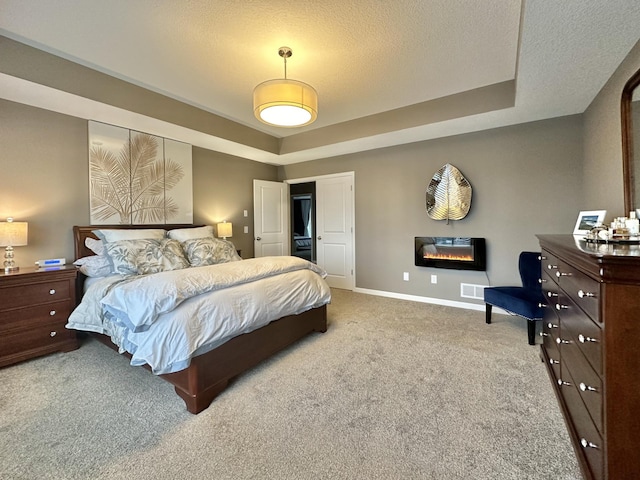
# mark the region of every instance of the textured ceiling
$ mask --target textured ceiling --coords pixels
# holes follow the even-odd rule
[[[639,38],[640,4],[637,0],[525,0],[397,0],[323,1],[288,0],[184,1],[155,0],[0,0],[0,34],[179,100],[260,131],[300,146],[280,155],[195,132],[164,125],[151,128],[163,134],[228,153],[276,164],[283,164],[528,121],[582,112]],[[259,123],[252,114],[252,90],[259,82],[283,76],[283,63],[276,50],[283,45],[293,48],[293,57],[288,61],[287,76],[313,85],[319,93],[319,117],[313,125],[296,129],[276,129]],[[453,119],[427,122],[367,133],[366,124],[390,122],[382,113],[445,97],[515,79],[515,103],[506,108]],[[100,109],[80,97],[66,96],[51,107],[56,91],[28,92],[30,85],[0,77],[3,98],[29,103],[99,120],[118,123],[116,112],[100,114]],[[348,137],[331,135],[331,126],[339,124],[359,132]],[[298,139],[310,137],[314,131],[314,141],[306,146]]]

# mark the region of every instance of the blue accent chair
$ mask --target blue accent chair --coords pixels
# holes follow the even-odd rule
[[[539,252],[521,252],[519,256],[519,271],[522,283],[522,287],[507,286],[488,287],[484,289],[484,300],[486,304],[486,323],[490,325],[492,305],[498,307],[511,313],[525,318],[528,322],[528,344],[535,345],[535,337],[536,321],[543,319],[543,309],[541,305],[545,303],[540,281],[541,275],[541,261]]]

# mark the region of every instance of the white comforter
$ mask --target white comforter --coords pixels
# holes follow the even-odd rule
[[[133,277],[112,276],[94,281],[86,292],[81,303],[70,316],[67,328],[103,333],[111,336],[122,352],[127,351],[132,354],[131,365],[149,364],[156,375],[185,369],[193,356],[212,349],[236,336],[259,328],[276,319],[301,312],[329,303],[331,296],[329,288],[324,279],[326,272],[314,264],[295,257],[264,257],[248,260]]]

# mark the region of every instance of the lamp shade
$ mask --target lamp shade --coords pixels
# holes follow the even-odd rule
[[[318,103],[317,91],[308,84],[296,80],[284,79],[277,79],[263,82],[255,87],[253,94],[254,113],[257,119],[269,125],[284,127],[298,127],[310,124],[317,119]]]
[[[228,222],[223,222],[225,223],[218,223],[217,226],[217,233],[219,238],[223,238],[232,237],[232,223]]]
[[[27,245],[28,229],[28,222],[13,222],[11,218],[4,222],[0,222],[0,246],[23,246]]]

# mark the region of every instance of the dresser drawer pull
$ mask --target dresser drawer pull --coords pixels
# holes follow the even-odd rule
[[[557,273],[556,271],[556,277],[559,278],[563,276],[571,276],[573,275],[569,272],[562,272],[558,271]]]
[[[577,293],[578,297],[581,298],[590,297],[594,297],[596,296],[595,293],[589,292],[584,292],[583,290],[579,290]]]
[[[539,336],[540,335],[542,337],[546,337],[550,336],[548,334],[544,332],[540,332]]]
[[[558,345],[565,344],[570,344],[571,342],[571,341],[560,338],[558,338],[557,337],[556,342]]]
[[[578,338],[581,343],[585,343],[590,342],[597,343],[598,341],[597,339],[590,337],[586,337],[582,334],[580,334],[579,333]]]
[[[56,292],[56,290],[54,289],[50,289],[49,292],[50,295],[54,295]]]
[[[55,331],[51,331],[50,333],[50,337],[55,337],[57,334],[57,332]]]
[[[561,363],[560,362],[552,358],[549,358],[549,363],[552,365],[557,364]]]
[[[559,310],[567,309],[570,307],[566,306],[568,305],[556,304],[556,309]]]
[[[584,384],[586,383],[581,382],[579,385],[580,390],[584,392],[588,391],[593,392],[597,392],[597,388]]]
[[[539,257],[538,255],[538,260],[543,261],[541,260],[546,260],[547,258],[546,256],[540,255]]]
[[[55,310],[51,310],[49,313],[50,316],[54,316],[56,315],[56,311]]]
[[[580,445],[581,444],[583,448],[591,448],[598,449],[599,447],[595,444],[589,441],[584,438],[583,437],[580,441]]]
[[[539,278],[538,281],[540,284],[545,283],[548,281],[545,279]]]
[[[538,304],[538,308],[546,308],[547,306],[547,304],[543,302],[539,302]]]
[[[555,324],[551,323],[553,322],[549,322],[548,321],[547,326],[550,329],[555,328],[559,328],[559,326]]]
[[[558,295],[559,294],[550,291],[546,293],[549,298],[557,297]]]
[[[550,265],[547,265],[548,270],[551,270],[556,269],[559,267],[556,265],[548,264]]]
[[[563,386],[571,386],[571,383],[569,382],[563,381],[562,379],[558,379],[557,381],[558,385],[562,387]]]

